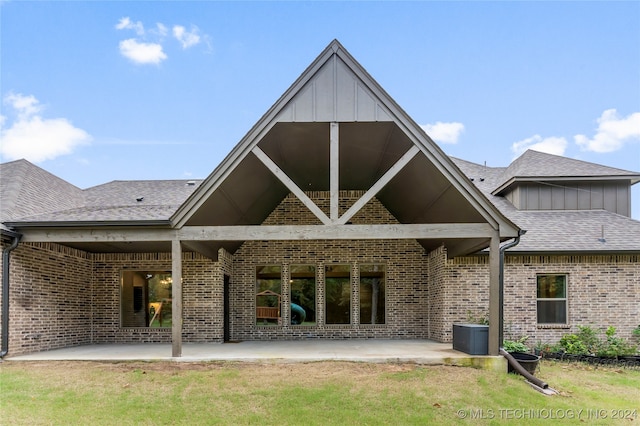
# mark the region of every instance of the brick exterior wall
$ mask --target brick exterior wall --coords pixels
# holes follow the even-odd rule
[[[152,342],[171,342],[171,328],[120,328],[120,277],[123,270],[171,271],[171,253],[112,253],[112,254],[93,254],[94,286],[93,291],[95,296],[93,341],[97,343]],[[183,253],[182,265],[183,269],[183,342],[210,342],[221,341],[222,320],[218,313],[222,308],[222,279],[214,261],[195,253]]]
[[[195,253],[183,253],[183,342],[222,342],[224,326],[224,277],[229,275],[229,328],[231,340],[254,340],[328,338],[426,338],[446,342],[452,341],[452,324],[488,315],[489,256],[480,255],[448,259],[444,247],[427,254],[415,240],[319,241],[247,241],[232,255],[221,248],[217,262]],[[55,244],[22,243],[11,254],[10,355],[92,343],[171,342],[171,329],[120,328],[120,277],[123,270],[171,270],[170,253],[128,253],[92,254]],[[556,342],[562,334],[577,330],[578,325],[615,326],[622,337],[631,338],[631,332],[640,322],[640,255],[549,255],[539,256],[507,255],[505,261],[505,337],[530,336],[530,342]],[[317,273],[316,326],[289,326],[289,267],[294,264],[315,265]],[[568,274],[568,323],[565,327],[536,325],[536,274]],[[349,264],[352,282],[351,325],[326,325],[324,313],[324,266],[329,264]],[[359,323],[359,268],[360,264],[384,264],[386,269],[386,324],[368,325]],[[255,325],[255,270],[257,265],[280,265],[282,269],[282,320],[279,326]],[[289,194],[266,220],[264,224],[316,224],[319,220],[295,197]],[[393,216],[374,198],[351,221],[356,224],[397,223]],[[345,191],[340,194],[342,213],[363,194],[359,191]],[[309,192],[309,197],[327,213],[329,208],[328,192]]]
[[[428,292],[425,250],[414,240],[384,241],[380,240],[352,241],[335,240],[331,241],[246,241],[233,256],[233,270],[231,292],[231,338],[239,340],[264,340],[318,338],[428,338]],[[289,266],[295,264],[316,265],[316,300],[317,324],[313,326],[291,326],[289,316]],[[386,268],[386,324],[367,325],[359,323],[359,264],[384,264]],[[325,325],[324,269],[327,264],[348,264],[351,268],[352,299],[351,304],[351,325]],[[279,326],[256,325],[255,313],[256,299],[256,267],[266,265],[282,265],[282,320]],[[318,220],[296,197],[289,194],[265,221],[264,225],[317,224]],[[398,223],[379,201],[373,199],[351,219],[353,224]],[[341,191],[340,196],[340,211],[343,212],[362,195],[362,191]],[[306,194],[324,211],[329,212],[329,192],[310,192]]]
[[[517,339],[523,336],[529,336],[528,344],[534,345],[538,342],[556,343],[563,334],[575,332],[579,325],[604,329],[610,325],[616,327],[619,336],[629,339],[633,329],[640,324],[640,255],[525,255],[507,254],[505,258],[504,275],[504,334],[506,339]],[[489,270],[488,265],[488,256],[470,256],[447,260],[446,281],[462,296],[448,303],[449,323],[466,322],[469,316],[478,318],[488,315]],[[537,325],[536,278],[538,274],[567,274],[568,321],[566,325]],[[450,341],[450,329],[445,320],[441,341]]]
[[[11,355],[92,343],[91,337],[92,321],[92,293],[91,289],[92,277],[91,259],[87,253],[59,245],[42,243],[40,244],[20,244],[11,254],[9,329],[9,354]]]

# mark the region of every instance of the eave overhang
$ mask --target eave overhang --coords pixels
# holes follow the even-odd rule
[[[632,186],[640,181],[640,175],[636,174],[631,174],[627,175],[595,176],[519,176],[513,177],[506,181],[493,191],[490,194],[500,196],[519,183],[526,183],[530,182],[535,183],[569,183],[592,182],[609,182],[622,181],[629,182]]]

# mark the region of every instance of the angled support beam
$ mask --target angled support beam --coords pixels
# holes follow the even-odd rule
[[[330,125],[330,217],[333,222],[337,221],[339,217],[339,124],[333,121]]]
[[[331,223],[331,221],[326,215],[282,170],[257,146],[255,146],[252,151],[261,162],[305,205],[323,224],[327,225]]]
[[[391,179],[397,175],[399,171],[403,169],[406,164],[420,151],[417,146],[413,145],[377,182],[358,200],[341,216],[337,222],[339,224],[344,224],[348,221],[374,197]]]

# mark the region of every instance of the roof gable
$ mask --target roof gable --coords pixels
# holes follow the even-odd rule
[[[366,190],[365,199],[351,207],[356,209],[375,196],[403,223],[488,223],[507,237],[517,235],[518,228],[502,215],[460,171],[446,155],[349,54],[335,39],[256,124],[176,213],[172,219],[177,228],[187,225],[259,225],[287,194],[293,192],[326,224],[346,223],[350,210],[338,213],[338,199],[332,198],[330,212],[318,207],[306,196],[305,191],[330,191],[337,195],[339,190]]]
[[[288,100],[275,120],[282,122],[333,122],[392,121],[391,115],[381,98],[386,97],[379,86],[373,84],[373,79],[363,70],[338,42],[334,40],[292,87],[294,96]]]
[[[511,163],[504,172],[500,180],[500,184],[494,189],[493,193],[498,195],[516,182],[534,179],[539,180],[565,180],[570,179],[579,180],[583,179],[610,180],[614,179],[623,180],[630,180],[632,185],[640,180],[640,173],[606,166],[588,162],[531,150],[528,150]]]

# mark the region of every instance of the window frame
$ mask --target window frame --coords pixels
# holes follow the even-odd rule
[[[254,290],[253,294],[255,307],[253,311],[254,317],[254,325],[257,326],[273,327],[282,325],[282,294],[284,281],[283,276],[284,268],[282,264],[268,263],[263,264],[256,264],[254,267]],[[261,268],[279,268],[279,293],[276,293],[269,289],[260,291],[259,286],[259,272]],[[258,305],[258,297],[278,297],[276,317],[271,316],[267,317],[258,316],[258,307],[274,308],[272,306]],[[262,295],[259,293],[263,293],[266,291],[270,291],[274,293],[274,295]],[[260,318],[263,322],[258,322]]]
[[[289,296],[289,325],[293,327],[310,326],[317,326],[318,324],[318,265],[311,263],[303,263],[297,264],[289,264],[289,284],[288,288]],[[313,268],[314,292],[313,306],[314,310],[314,320],[312,324],[294,324],[292,321],[292,313],[291,304],[294,303],[293,298],[293,280],[296,279],[293,275],[293,269],[297,267],[309,267]],[[303,308],[300,304],[296,303]]]
[[[172,300],[173,296],[171,286],[168,290],[168,297],[161,298],[160,302],[155,300],[151,301],[149,295],[150,291],[149,286],[149,280],[153,277],[144,278],[145,282],[144,286],[131,285],[132,292],[131,301],[132,304],[131,309],[131,317],[127,322],[125,319],[127,306],[125,306],[125,274],[134,274],[146,275],[162,275],[169,279],[168,285],[172,286],[172,271],[161,268],[141,269],[123,269],[120,271],[119,288],[119,310],[120,316],[119,327],[122,329],[140,329],[155,330],[172,329],[172,309],[173,311]],[[147,323],[150,319],[156,319],[151,314],[152,303],[162,303],[161,307],[169,311],[169,324],[154,327]],[[140,309],[135,310],[135,289],[143,287],[142,294],[142,305]],[[139,315],[145,318],[144,325],[125,325],[131,322],[136,322],[135,314],[141,311],[144,313]],[[165,301],[168,301],[168,309],[164,308]],[[159,323],[162,324],[162,316],[160,316]]]
[[[568,301],[569,287],[569,274],[565,273],[540,273],[536,275],[536,324],[543,327],[556,325],[561,326],[569,324],[569,305]],[[564,277],[564,297],[539,297],[540,289],[540,279],[545,277],[553,277],[557,279],[557,277]],[[540,322],[539,305],[546,302],[563,302],[564,310],[564,322],[560,322],[556,321],[552,322]]]
[[[343,326],[352,325],[354,322],[353,314],[354,294],[353,271],[353,265],[350,263],[331,263],[327,264],[324,264],[323,269],[324,278],[323,282],[324,290],[324,302],[323,304],[324,324],[330,326]],[[348,279],[347,281],[349,288],[348,322],[328,322],[329,317],[328,302],[327,280],[328,276],[328,268],[333,267],[338,267],[343,266],[348,268]]]
[[[375,325],[387,325],[387,283],[388,269],[386,263],[367,262],[365,263],[358,264],[358,271],[359,275],[358,280],[358,312],[359,324],[368,326]],[[382,272],[382,284],[379,294],[382,294],[383,298],[382,309],[382,318],[383,322],[363,322],[362,298],[363,272],[363,268],[370,267],[374,267],[377,266],[382,267],[381,274]],[[371,321],[371,317],[369,317],[367,321]],[[378,271],[370,271],[374,273]],[[379,306],[376,308],[379,310]]]

